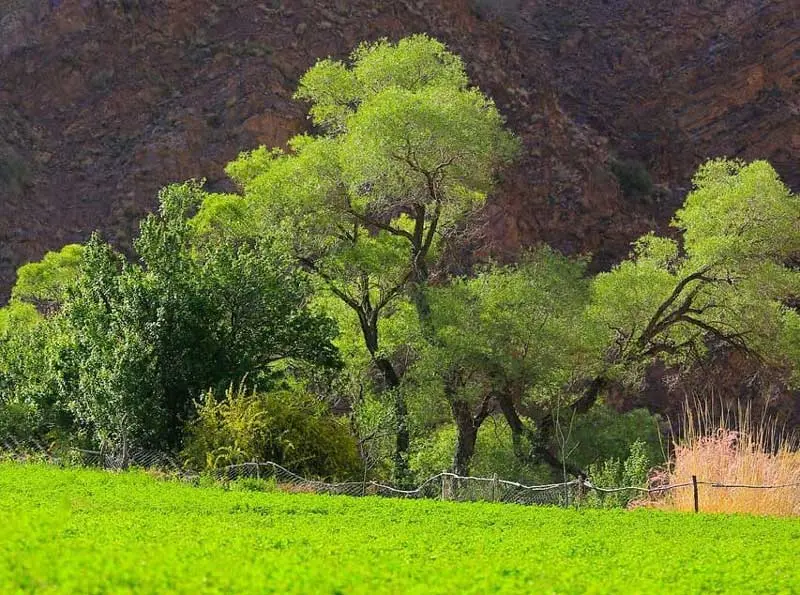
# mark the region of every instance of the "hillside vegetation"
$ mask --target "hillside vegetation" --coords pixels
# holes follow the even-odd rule
[[[159,191],[159,209],[142,220],[131,253],[124,253],[96,232],[86,244],[67,246],[19,269],[10,304],[0,310],[0,438],[63,447],[91,447],[113,455],[126,467],[135,448],[181,453],[187,465],[203,470],[246,461],[269,460],[306,474],[325,478],[378,477],[407,486],[447,467],[462,476],[479,467],[531,482],[594,475],[604,468],[637,469],[624,479],[644,485],[648,466],[664,462],[663,423],[648,411],[617,411],[607,406],[614,393],[639,391],[649,372],[659,366],[679,378],[721,357],[737,358],[791,388],[800,383],[800,272],[800,201],[768,162],[713,159],[699,167],[669,234],[645,233],[631,245],[630,255],[607,272],[591,273],[586,256],[572,257],[544,244],[522,252],[513,264],[485,263],[455,273],[448,267],[452,240],[471,227],[503,174],[520,156],[522,145],[491,98],[471,84],[463,60],[435,38],[419,34],[393,43],[387,40],[357,45],[347,60],[321,59],[299,80],[295,99],[307,102],[314,132],[292,136],[287,149],[263,146],[242,152],[226,169],[237,192],[211,192],[201,179],[173,184]]]

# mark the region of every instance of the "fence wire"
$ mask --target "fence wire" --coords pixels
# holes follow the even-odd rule
[[[21,442],[13,439],[0,440],[0,452],[4,457],[20,461],[41,460],[60,465],[75,465],[117,470],[133,466],[170,472],[188,481],[198,481],[203,474],[218,482],[227,483],[245,480],[260,480],[273,483],[275,487],[285,492],[356,496],[375,496],[410,499],[433,499],[459,501],[486,501],[531,505],[568,506],[579,505],[587,495],[593,492],[601,497],[628,494],[654,499],[673,490],[694,487],[693,482],[647,487],[636,486],[604,487],[594,485],[590,479],[579,479],[566,482],[538,485],[527,485],[494,477],[490,478],[466,476],[445,472],[432,476],[413,489],[403,489],[371,480],[334,483],[305,478],[274,462],[249,462],[217,468],[200,474],[184,470],[177,455],[162,452],[139,450],[129,452],[125,461],[117,454],[74,448],[54,450],[36,441]],[[800,483],[768,485],[733,484],[698,480],[695,484],[724,489],[765,489],[798,488]]]
[[[228,482],[244,479],[272,480],[286,492],[307,492],[336,495],[363,496],[379,496],[412,499],[436,499],[460,501],[490,501],[523,504],[556,505],[566,506],[575,501],[578,490],[579,481],[532,486],[497,478],[467,477],[445,472],[432,476],[413,489],[404,489],[370,480],[333,483],[307,479],[273,462],[254,462],[228,466],[206,472],[216,481]]]

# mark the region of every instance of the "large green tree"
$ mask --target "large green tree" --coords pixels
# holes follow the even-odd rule
[[[592,297],[586,320],[605,336],[606,349],[603,364],[588,380],[570,407],[576,413],[587,412],[612,382],[639,383],[647,367],[658,360],[680,369],[704,360],[711,351],[738,350],[758,359],[763,364],[781,368],[795,381],[800,367],[800,314],[790,306],[800,294],[800,275],[792,264],[800,252],[800,200],[781,181],[772,166],[760,160],[749,164],[721,159],[706,162],[694,177],[694,188],[672,222],[680,235],[678,240],[648,234],[635,242],[631,256],[608,272],[597,275],[592,283]],[[551,438],[555,419],[551,413],[535,420],[545,442]]]
[[[217,212],[223,222],[242,212],[231,204],[241,200],[260,223],[259,232],[284,244],[307,271],[358,319],[364,346],[382,377],[382,390],[394,399],[396,426],[395,469],[399,481],[406,479],[409,441],[406,404],[399,389],[402,374],[381,344],[380,321],[402,295],[409,295],[426,332],[430,335],[430,306],[424,293],[441,238],[486,198],[498,169],[513,157],[518,146],[492,102],[475,88],[470,88],[461,60],[438,42],[421,34],[392,44],[385,40],[359,46],[347,61],[322,60],[302,77],[297,95],[311,104],[309,115],[321,134],[298,136],[290,142],[290,152],[262,148],[242,154],[226,171],[242,186],[244,198],[215,202],[202,216],[213,223]]]
[[[135,247],[139,260],[131,263],[95,236],[84,249],[82,270],[62,309],[73,344],[69,350],[71,382],[69,389],[75,411],[111,447],[125,451],[131,444],[174,448],[180,444],[183,426],[194,415],[194,401],[209,387],[220,391],[247,378],[248,384],[265,388],[289,362],[306,362],[322,366],[337,366],[339,361],[331,340],[335,335],[334,321],[309,309],[310,287],[270,247],[262,243],[225,244],[195,241],[196,229],[190,218],[205,197],[198,184],[188,183],[167,187],[160,194],[160,210],[143,221]]]
[[[57,252],[48,253],[42,261],[27,264],[19,268],[9,304],[0,309],[0,439],[9,438],[20,440],[43,440],[56,437],[57,432],[66,431],[72,426],[73,420],[63,396],[62,388],[64,375],[61,354],[70,340],[58,312],[66,297],[68,289],[78,277],[82,260],[83,246],[69,245]]]
[[[518,412],[549,410],[554,390],[570,382],[575,372],[597,354],[597,339],[585,333],[582,317],[590,293],[583,263],[572,261],[546,247],[523,256],[520,264],[508,267],[489,267],[472,278],[457,279],[448,285],[429,290],[435,340],[421,344],[411,378],[425,383],[423,391],[436,398],[440,395],[449,408],[458,433],[452,462],[455,473],[467,474],[480,428],[491,414],[502,414],[511,428],[514,447],[521,457],[530,438]]]

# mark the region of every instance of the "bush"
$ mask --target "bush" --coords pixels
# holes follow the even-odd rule
[[[41,423],[41,416],[36,406],[32,404],[18,401],[0,402],[0,449],[6,441],[11,442],[11,440],[24,442],[39,434]]]
[[[39,441],[49,441],[47,434],[71,428],[73,424],[72,416],[59,398],[59,377],[60,355],[63,342],[62,330],[57,321],[39,315],[32,305],[13,301],[10,305],[0,309],[0,440],[11,438],[24,442]]]
[[[734,431],[724,417],[714,421],[709,411],[703,411],[696,417],[688,417],[684,437],[675,446],[674,459],[667,473],[666,484],[690,483],[693,474],[702,482],[749,485],[786,485],[790,487],[767,489],[737,488],[716,488],[701,483],[699,489],[699,508],[703,512],[738,513],[790,516],[800,515],[800,456],[795,441],[786,436],[766,419],[755,425],[747,412],[739,412]],[[692,488],[671,490],[659,505],[667,508],[685,511],[693,511],[694,504]]]
[[[643,441],[639,440],[630,445],[628,458],[624,460],[612,458],[590,466],[587,471],[592,485],[602,488],[635,487],[646,487],[651,463],[647,453],[647,446]],[[636,489],[605,494],[601,492],[590,491],[585,500],[583,505],[606,508],[623,507],[642,496]]]
[[[252,461],[273,461],[300,475],[327,478],[347,478],[356,475],[362,467],[355,440],[349,431],[344,419],[335,417],[321,401],[301,387],[293,387],[266,393],[229,388],[223,399],[218,400],[210,390],[198,406],[198,418],[190,424],[183,456],[188,465],[198,469],[211,469]]]
[[[636,198],[649,196],[653,189],[653,184],[652,179],[644,164],[640,161],[632,159],[620,160],[611,160],[610,169],[617,179],[623,193],[626,198]]]

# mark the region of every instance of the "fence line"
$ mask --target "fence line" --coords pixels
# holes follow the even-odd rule
[[[800,487],[800,482],[783,484],[765,485],[737,484],[727,484],[712,482],[698,481],[698,484],[709,485],[714,488],[739,488],[762,489],[773,489],[793,487]]]
[[[446,500],[469,501],[479,500],[525,504],[569,506],[580,502],[592,491],[602,497],[624,493],[638,493],[652,498],[673,490],[701,485],[719,489],[778,489],[800,487],[800,482],[770,485],[736,484],[699,480],[691,482],[651,487],[631,486],[601,487],[584,478],[558,483],[530,485],[494,477],[461,476],[447,471],[431,476],[414,488],[405,489],[371,480],[333,483],[305,478],[275,462],[249,462],[225,466],[199,474],[184,470],[176,455],[161,452],[136,450],[129,453],[127,462],[114,455],[92,450],[70,448],[55,452],[36,442],[21,443],[15,440],[0,441],[0,452],[20,460],[29,459],[32,453],[56,464],[74,464],[119,470],[125,466],[156,468],[174,472],[184,480],[198,481],[201,475],[207,475],[217,481],[228,482],[246,479],[272,480],[279,488],[291,491],[360,496],[370,495],[405,498],[426,498]]]

